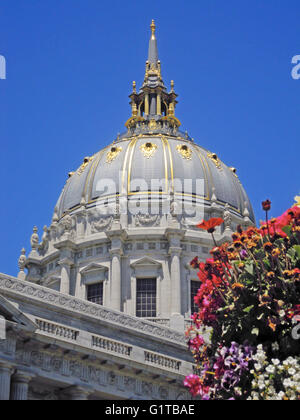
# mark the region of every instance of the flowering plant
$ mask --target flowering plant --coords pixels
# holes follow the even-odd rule
[[[205,262],[199,262],[197,257],[191,263],[192,267],[199,270],[198,275],[201,284],[195,299],[200,311],[192,315],[193,325],[187,332],[188,343],[197,364],[198,374],[186,378],[185,384],[191,391],[194,396],[199,396],[203,399],[251,399],[255,368],[254,367],[258,346],[263,345],[267,360],[278,359],[280,362],[299,354],[299,344],[292,336],[293,318],[300,315],[300,207],[296,205],[277,218],[269,220],[268,215],[272,203],[268,200],[263,203],[263,209],[266,213],[266,222],[259,228],[251,227],[244,231],[240,226],[233,235],[233,242],[217,246],[211,252],[211,257]],[[203,338],[207,332],[211,333],[209,340]],[[299,387],[295,392],[300,397]],[[248,372],[253,371],[253,378]],[[205,228],[203,223],[198,227]],[[208,230],[211,223],[207,223]]]

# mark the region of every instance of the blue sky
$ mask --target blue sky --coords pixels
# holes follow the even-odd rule
[[[238,169],[239,176],[252,201],[258,221],[263,215],[260,202],[269,197],[273,203],[272,215],[279,215],[293,203],[293,197],[300,192],[299,177],[300,80],[292,80],[292,56],[300,54],[300,0],[197,0],[179,1],[111,0],[107,2],[94,0],[0,0],[0,52],[7,60],[7,80],[0,80],[1,163],[0,169],[1,204],[0,209],[1,233],[0,272],[15,275],[17,271],[17,261],[23,246],[30,250],[29,241],[34,224],[39,227],[40,233],[45,224],[49,225],[57,199],[66,181],[68,172],[78,168],[85,156],[91,155],[112,141],[124,128],[124,123],[130,115],[128,99],[133,79],[139,86],[143,79],[151,18],[156,20],[159,51],[165,83],[173,79],[179,96],[177,116],[197,143],[218,154],[225,163]]]

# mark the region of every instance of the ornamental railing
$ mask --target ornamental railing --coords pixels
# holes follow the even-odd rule
[[[66,339],[74,341],[76,341],[79,334],[79,330],[74,330],[59,324],[49,322],[49,321],[44,320],[36,318],[35,320],[39,330],[51,335],[57,336],[57,337]]]
[[[154,365],[172,370],[179,371],[181,366],[181,361],[163,356],[159,354],[146,351],[145,352],[145,362]]]
[[[92,346],[95,347],[100,348],[107,351],[112,352],[123,355],[130,356],[132,351],[132,347],[119,342],[108,339],[104,337],[92,335]]]

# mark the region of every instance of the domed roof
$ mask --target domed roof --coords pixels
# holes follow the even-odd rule
[[[148,193],[150,188],[152,193],[164,192],[168,194],[171,186],[174,186],[174,193],[180,195],[184,186],[184,193],[200,198],[209,203],[214,195],[214,200],[224,205],[228,203],[232,209],[241,215],[248,209],[251,220],[255,220],[251,204],[248,197],[233,168],[230,168],[220,161],[216,154],[210,152],[199,146],[192,141],[180,136],[174,137],[162,135],[145,134],[139,136],[123,139],[103,149],[90,158],[86,158],[79,170],[70,176],[57,204],[58,215],[62,217],[64,213],[77,208],[83,200],[87,204],[91,204],[99,199],[106,198],[116,194],[126,194],[130,195]],[[195,191],[195,181],[197,180],[204,180],[204,194],[198,196]],[[151,188],[153,180],[161,180],[165,191],[155,191],[155,188]],[[193,180],[190,184],[185,180]]]
[[[231,211],[242,217],[247,216],[254,222],[253,209],[246,193],[238,178],[236,170],[225,165],[219,158],[216,153],[212,153],[197,145],[188,135],[179,130],[181,123],[175,116],[175,110],[177,102],[177,95],[174,91],[174,81],[171,82],[171,89],[168,93],[161,75],[161,66],[158,55],[154,21],[150,27],[152,32],[149,44],[149,50],[144,82],[138,93],[136,89],[136,85],[133,81],[133,90],[130,96],[131,101],[132,115],[126,123],[127,132],[111,144],[91,157],[85,158],[83,164],[75,173],[71,173],[57,204],[56,213],[59,218],[63,217],[66,213],[74,211],[82,205],[91,206],[98,201],[106,200],[114,196],[129,196],[148,194],[159,194],[163,197],[171,194],[185,196],[209,206],[213,203],[223,206],[230,205]],[[199,192],[197,184],[197,180],[202,180],[203,189]]]

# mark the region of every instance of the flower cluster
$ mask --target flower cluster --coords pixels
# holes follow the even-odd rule
[[[210,396],[218,399],[222,393],[224,399],[228,397],[245,399],[250,396],[251,384],[247,387],[245,383],[247,376],[245,372],[250,369],[251,357],[247,354],[245,363],[240,359],[235,360],[235,372],[218,367],[216,359],[221,363],[222,355],[243,343],[248,343],[248,347],[254,349],[262,343],[269,358],[275,358],[274,343],[278,346],[279,359],[283,361],[289,357],[298,355],[298,343],[292,336],[293,320],[300,315],[300,208],[298,203],[279,217],[269,220],[268,214],[272,203],[268,199],[262,204],[266,215],[266,220],[260,228],[252,227],[245,230],[239,225],[232,237],[232,242],[218,246],[213,235],[216,226],[221,224],[220,218],[198,224],[199,228],[207,230],[212,235],[216,246],[211,252],[211,257],[205,262],[200,262],[197,257],[191,262],[191,266],[199,272],[200,288],[194,300],[200,310],[191,316],[195,325],[188,331],[189,345],[201,374],[198,381],[193,376],[193,395],[199,395],[206,400]],[[212,329],[209,344],[205,344],[198,334],[200,330]],[[236,391],[236,387],[241,389],[240,396]],[[236,372],[242,373],[237,379]],[[237,357],[230,353],[229,357]],[[200,387],[197,391],[196,382]]]
[[[298,400],[300,393],[300,358],[289,357],[282,362],[277,358],[269,361],[262,345],[258,345],[256,354],[252,356],[255,361],[254,368],[250,373],[253,375],[251,396],[247,399],[252,400]]]
[[[240,346],[233,341],[229,347],[223,346],[218,349],[213,357],[208,357],[208,348],[204,343],[202,338],[201,343],[202,350],[201,353],[201,360],[198,359],[199,375],[192,374],[186,378],[184,385],[187,386],[194,397],[199,396],[204,400],[215,399],[232,399],[241,398],[244,393],[245,382],[249,382],[246,374],[249,370],[252,360],[253,349],[248,346]]]

